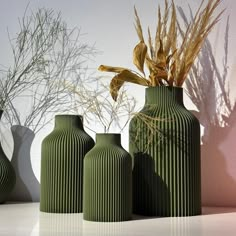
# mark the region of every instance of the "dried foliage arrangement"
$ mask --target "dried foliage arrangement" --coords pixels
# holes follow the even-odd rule
[[[80,114],[83,116],[84,122],[83,121],[85,127],[93,132],[98,132],[102,128],[101,132],[107,133],[118,129],[120,133],[124,130],[134,113],[136,109],[136,100],[131,96],[127,94],[125,87],[122,87],[118,96],[116,102],[112,99],[109,93],[109,83],[101,83],[101,78],[96,76],[94,77],[91,75],[85,77],[79,85],[73,84],[67,81],[64,85],[65,87],[74,97],[73,99],[75,103],[73,107],[76,114]]]
[[[83,69],[87,66],[83,64],[97,52],[92,46],[82,42],[81,34],[79,29],[75,27],[71,29],[62,18],[61,14],[51,9],[41,8],[35,10],[30,10],[28,5],[22,18],[19,18],[19,30],[15,37],[9,37],[13,58],[11,66],[0,68],[1,75],[0,86],[0,108],[4,110],[3,122],[5,120],[6,125],[21,125],[29,128],[36,133],[38,132],[52,119],[55,112],[68,112],[71,108],[71,102],[70,95],[67,90],[63,85],[66,79],[78,84],[80,80]]]
[[[222,11],[214,17],[213,14],[221,2],[221,0],[209,0],[203,8],[205,0],[202,1],[192,20],[188,25],[185,32],[180,29],[176,14],[176,8],[173,0],[171,5],[165,0],[165,7],[163,16],[159,5],[158,10],[158,17],[155,37],[153,39],[149,28],[148,29],[148,42],[146,43],[144,39],[141,23],[136,8],[134,8],[135,16],[135,26],[138,37],[140,41],[135,47],[133,51],[133,62],[139,71],[141,73],[125,68],[102,65],[98,68],[101,71],[117,73],[112,79],[110,85],[110,92],[113,99],[117,100],[118,92],[125,82],[129,82],[139,84],[145,86],[182,86],[206,38],[211,30],[218,21],[223,12]],[[149,71],[149,76],[145,76],[144,64]],[[182,42],[178,43],[178,37],[179,33],[182,37]]]

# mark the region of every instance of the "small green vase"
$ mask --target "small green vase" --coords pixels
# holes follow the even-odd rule
[[[113,222],[130,220],[132,213],[132,160],[130,154],[121,147],[120,134],[96,134],[96,144],[93,149],[86,154],[84,161],[84,191],[83,214],[83,219],[90,221]]]
[[[83,190],[83,160],[85,155],[94,145],[93,139],[84,131],[81,116],[73,115],[57,115],[55,118],[55,129],[42,141],[41,178],[40,209],[42,212],[61,213],[77,213],[82,212]]]
[[[130,134],[129,149],[134,159],[133,178],[133,213],[138,214],[152,216],[186,216],[197,215],[201,213],[201,201],[200,156],[200,125],[196,117],[185,108],[183,104],[183,89],[178,87],[171,87],[162,86],[158,87],[151,87],[146,89],[146,100],[143,109],[131,120],[129,129]]]
[[[14,187],[16,182],[16,177],[14,169],[11,164],[11,163],[6,156],[2,148],[1,143],[0,144],[0,204],[3,203],[8,200],[8,198]],[[3,112],[4,111],[0,110],[0,119],[1,117]]]

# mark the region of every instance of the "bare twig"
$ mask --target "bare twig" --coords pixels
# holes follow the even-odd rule
[[[72,105],[72,96],[62,84],[64,84],[65,78],[78,84],[80,79],[80,74],[85,68],[85,62],[96,53],[95,49],[87,44],[81,42],[81,37],[80,30],[76,28],[70,30],[62,19],[60,13],[57,13],[50,9],[41,8],[34,12],[32,10],[28,16],[29,10],[27,7],[25,14],[19,21],[19,25],[20,29],[15,38],[9,37],[13,58],[13,65],[7,69],[3,68],[1,71],[0,95],[0,103],[1,109],[4,109],[5,118],[11,125],[16,124],[23,125],[31,128],[34,132],[38,132],[42,127],[50,121],[52,113],[57,112],[65,112],[70,110]],[[20,98],[27,102],[27,106],[22,108],[18,102]]]

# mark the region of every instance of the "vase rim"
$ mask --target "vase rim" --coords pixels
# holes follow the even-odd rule
[[[183,87],[175,86],[153,86],[155,87],[151,86],[153,87],[147,87],[146,90],[157,89],[163,88],[168,89],[178,89],[183,90]]]
[[[98,143],[104,145],[110,144],[112,143],[116,145],[121,145],[121,134],[119,133],[96,133],[96,143]]]
[[[168,104],[169,105],[178,103],[182,105],[183,105],[183,89],[182,87],[172,86],[157,86],[153,87],[150,87],[146,88],[145,93],[145,104],[155,104],[159,106],[167,105]]]
[[[59,120],[63,119],[67,118],[65,119],[75,120],[76,119],[77,121],[78,117],[82,122],[83,120],[83,116],[78,114],[59,114],[55,115],[55,120],[61,119]]]
[[[23,134],[31,134],[35,136],[35,132],[31,129],[28,127],[21,125],[14,125],[10,127],[11,131],[16,132],[17,132],[17,131],[22,133]]]
[[[96,135],[120,135],[120,133],[96,133]]]
[[[65,127],[69,128],[80,127],[80,129],[83,129],[83,116],[79,115],[71,114],[63,114],[59,115],[55,115],[55,128],[65,128]]]
[[[58,114],[54,116],[57,117],[64,117],[62,116],[69,117],[67,116],[72,117],[74,117],[72,116],[77,117],[82,117],[82,115],[76,114]]]
[[[100,137],[98,138],[103,137],[115,137],[120,139],[121,137],[121,133],[96,133],[96,137]]]

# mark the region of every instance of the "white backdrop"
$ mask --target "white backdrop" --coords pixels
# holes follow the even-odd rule
[[[164,5],[164,0],[122,0],[118,1],[114,0],[69,0],[65,1],[51,0],[31,0],[29,8],[34,9],[41,7],[51,8],[57,11],[61,11],[63,19],[72,27],[76,26],[81,28],[81,32],[84,33],[83,40],[89,44],[94,44],[102,53],[96,56],[95,61],[89,63],[89,68],[94,71],[100,64],[104,64],[134,68],[132,64],[132,51],[138,40],[133,24],[134,22],[133,6],[135,5],[139,13],[144,29],[149,25],[154,31],[156,20],[156,12],[158,4]],[[235,147],[236,133],[236,126],[233,121],[230,128],[215,129],[205,146],[202,158],[202,167],[203,171],[202,180],[202,197],[204,205],[209,205],[236,206],[236,151]],[[209,37],[212,43],[217,43],[214,49],[216,61],[221,67],[224,54],[223,46],[224,42],[224,33],[227,16],[230,15],[229,48],[229,60],[228,64],[231,84],[231,99],[235,99],[236,83],[234,78],[236,75],[235,53],[236,29],[233,24],[236,20],[236,0],[224,0],[220,9],[227,8],[219,24]],[[7,28],[12,35],[18,31],[18,17],[22,17],[29,0],[1,0],[0,17],[0,43],[1,47],[0,60],[0,64],[10,65],[11,61],[7,31]],[[40,147],[42,139],[53,129],[53,124],[50,124],[41,132],[35,137],[31,151],[31,155],[32,165],[36,176],[39,180],[40,170]],[[133,85],[129,87],[129,92],[136,97],[140,106],[142,106],[144,99],[144,88]],[[194,11],[201,0],[176,0],[176,5],[183,7],[188,13],[188,3]],[[9,131],[4,130],[8,146],[4,145],[7,155],[11,160],[12,148],[12,139]],[[122,141],[123,145],[127,150],[128,146],[127,129],[123,132]],[[190,109],[196,109],[186,96],[185,97],[185,104]]]

